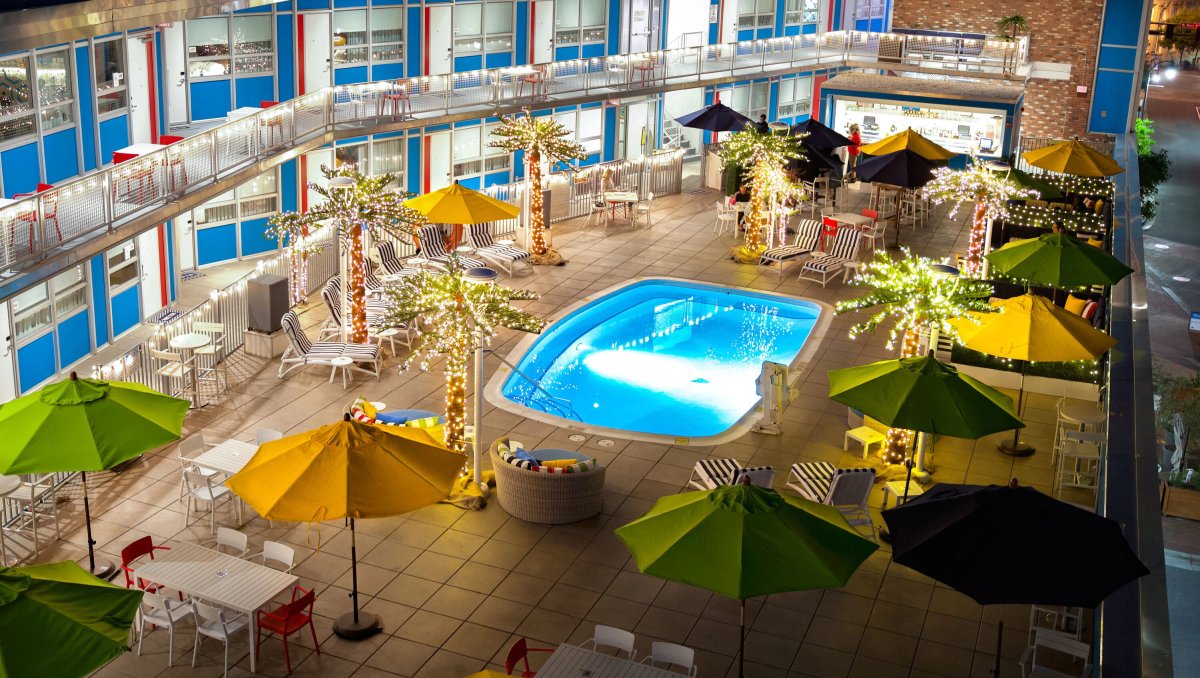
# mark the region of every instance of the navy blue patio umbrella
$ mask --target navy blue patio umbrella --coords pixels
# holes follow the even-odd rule
[[[933,179],[933,171],[940,163],[931,161],[908,149],[860,160],[855,171],[859,177],[874,184],[886,184],[897,188],[895,241],[890,248],[899,249],[899,218],[904,191],[921,187]]]
[[[820,122],[810,118],[810,119],[792,126],[791,133],[797,136],[804,134],[809,135],[802,139],[802,143],[810,147],[827,150],[844,146],[850,146],[851,140]]]
[[[748,124],[754,123],[751,119],[743,115],[719,102],[675,119],[681,126],[717,132],[734,132],[739,131]]]

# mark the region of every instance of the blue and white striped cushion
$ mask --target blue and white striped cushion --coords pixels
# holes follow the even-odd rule
[[[791,468],[794,475],[792,480],[807,492],[810,498],[816,501],[823,501],[827,495],[834,475],[838,469],[830,462],[815,462],[811,463],[793,464]]]
[[[482,261],[468,257],[460,255],[456,257],[447,254],[428,258],[432,261],[448,268],[451,264],[452,259],[456,259],[458,267],[463,270],[471,268],[487,267],[486,263]]]
[[[307,354],[311,350],[312,344],[300,326],[298,317],[294,311],[288,311],[282,316],[281,321],[282,327],[300,356]]]
[[[861,232],[856,229],[844,226],[839,229],[829,253],[832,257],[838,257],[848,261],[853,259],[857,256],[858,244],[861,238]]]
[[[804,264],[804,270],[822,273],[827,273],[830,271],[842,268],[848,259],[836,256],[826,256],[824,257],[816,258],[809,261]]]
[[[504,245],[492,245],[477,249],[477,253],[481,254],[494,256],[498,258],[510,261],[521,261],[529,258],[532,254],[525,250],[510,246]]]
[[[766,250],[760,257],[760,261],[779,262],[785,262],[811,253],[812,247],[801,247],[793,245],[787,245],[785,246],[777,247]]]
[[[423,255],[430,260],[437,260],[442,257],[448,257],[449,255],[445,248],[441,227],[436,225],[431,225],[420,228],[418,238],[421,245]]]
[[[364,361],[372,361],[377,360],[379,353],[379,348],[377,345],[369,344],[346,343],[340,345],[341,349],[341,356]]]
[[[706,459],[696,462],[695,471],[708,481],[709,485],[716,487],[730,484],[734,475],[742,466],[736,459]]]

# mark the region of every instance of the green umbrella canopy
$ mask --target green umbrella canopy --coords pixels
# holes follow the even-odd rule
[[[179,438],[189,402],[168,396],[136,383],[75,379],[68,379],[0,405],[0,474],[94,471],[104,470]]]
[[[854,408],[888,426],[925,433],[972,439],[1025,426],[1015,412],[1011,398],[930,356],[881,361],[867,365],[829,371],[830,398]]]
[[[1027,172],[1010,167],[1006,164],[998,165],[987,163],[987,168],[997,174],[1005,175],[1015,183],[1023,188],[1037,191],[1043,200],[1056,200],[1065,197],[1061,190],[1049,182]]]
[[[70,678],[87,675],[128,649],[126,644],[143,592],[112,585],[89,574],[72,561],[16,568],[0,567],[0,654],[0,678],[34,676]]]
[[[836,508],[782,495],[772,490],[749,485],[735,485],[702,492],[691,492],[661,497],[647,514],[615,531],[633,554],[641,572],[741,599],[774,593],[844,586],[861,562],[879,547],[854,531]]]
[[[1100,248],[1088,244],[1066,233],[1051,233],[1032,239],[1011,242],[985,256],[999,273],[1032,283],[1067,288],[1114,284],[1134,271]]]

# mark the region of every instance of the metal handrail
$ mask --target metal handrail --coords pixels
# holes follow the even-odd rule
[[[540,385],[540,380],[534,380],[502,356],[492,349],[484,349],[484,353],[493,355],[501,361],[501,363],[508,367],[516,374],[520,376],[530,384],[535,390],[535,392],[540,392],[553,404],[561,408],[565,408],[566,412],[573,418],[582,423],[584,421],[582,417],[573,407],[570,400],[562,397],[552,395]]]
[[[546,108],[643,90],[685,88],[730,82],[753,75],[780,74],[806,69],[878,62],[892,69],[905,65],[926,69],[931,59],[976,73],[1004,77],[1010,75],[1020,42],[957,39],[929,44],[889,33],[839,31],[655,51],[361,84],[327,87],[226,123],[176,143],[0,207],[0,270],[11,276],[84,239],[111,232],[131,223],[143,224],[154,211],[308,141],[341,128],[367,134],[372,126],[417,126],[431,117],[476,114],[480,117],[522,107]],[[8,285],[3,297],[21,291]]]

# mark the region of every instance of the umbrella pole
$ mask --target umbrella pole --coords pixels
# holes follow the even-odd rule
[[[1029,456],[1035,453],[1036,449],[1026,443],[1020,442],[1020,428],[1015,428],[1012,441],[1004,441],[998,444],[998,448],[1001,452],[1010,456],[1019,457],[1024,457]],[[1018,417],[1022,416],[1023,406],[1023,394],[1024,382],[1028,361],[1022,360],[1020,373],[1021,379],[1016,409]]]
[[[894,214],[895,224],[894,242],[890,249],[899,250],[900,248],[899,234],[901,226],[901,213],[903,194],[903,188],[898,187],[896,192],[897,194],[895,210]]]
[[[1003,630],[1003,622],[999,620],[997,628],[997,636],[995,658],[994,667],[992,672],[993,676],[999,677],[1000,673]]]
[[[353,611],[343,615],[336,620],[334,626],[334,631],[339,637],[350,640],[360,640],[371,636],[382,630],[378,617],[371,613],[360,613],[357,582],[357,560],[355,530],[355,519],[352,515],[350,519],[351,541],[352,575],[352,587],[351,596],[353,600]]]
[[[90,505],[87,488],[86,472],[80,472],[82,486],[88,549],[89,571],[95,576],[104,580],[110,580],[116,575],[116,565],[111,560],[101,560],[98,568],[94,548],[97,543],[93,536],[90,520]]]
[[[473,438],[473,481],[485,498],[488,494],[488,488],[482,479],[482,445],[484,409],[483,400],[484,338],[481,334],[477,337],[477,344],[475,348],[474,375],[473,414],[474,431]]]
[[[740,624],[739,647],[739,678],[744,678],[744,663],[745,631],[745,613],[746,603],[745,599],[741,599],[740,604]]]

